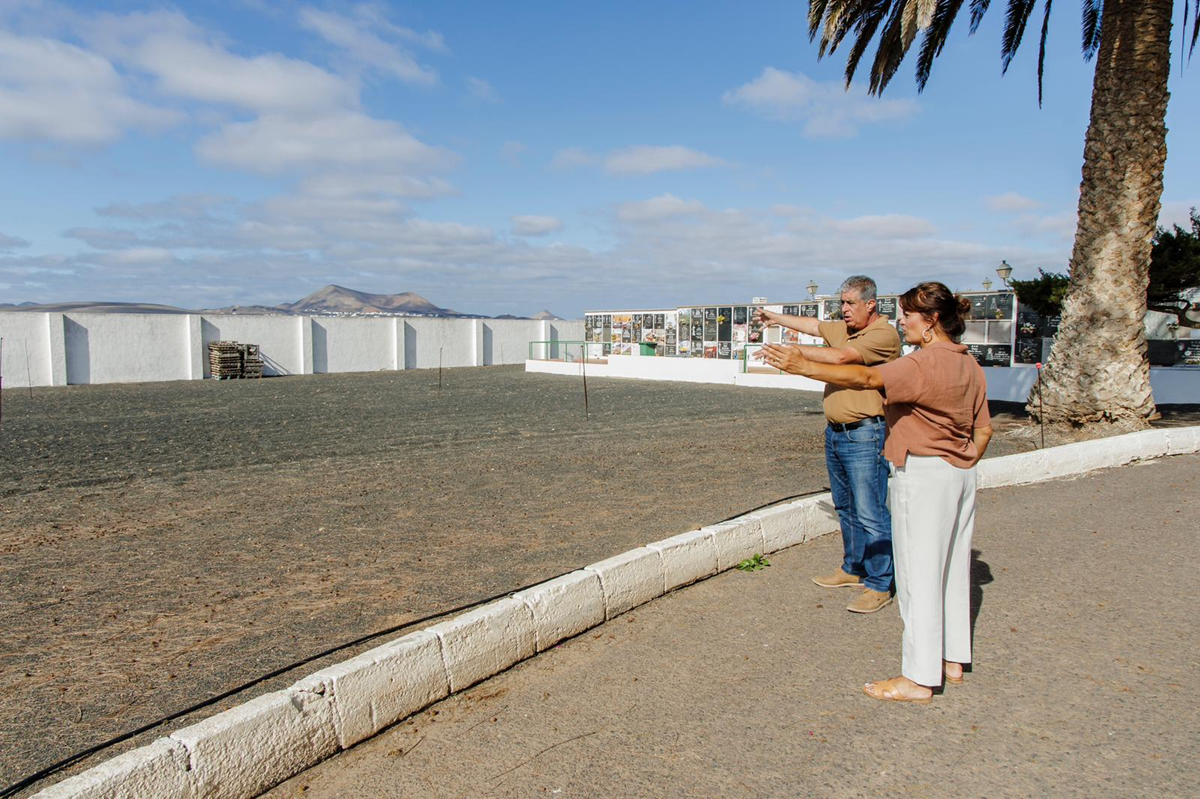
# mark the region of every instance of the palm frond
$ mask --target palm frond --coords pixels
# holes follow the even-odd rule
[[[1103,0],[1082,0],[1082,49],[1085,60],[1090,61],[1097,52],[1100,42],[1100,28],[1103,4]]]
[[[1052,5],[1053,0],[1046,0],[1043,23],[1041,31],[1037,72],[1038,94],[1038,102],[1039,108],[1041,108],[1043,99],[1043,82],[1047,35],[1048,37],[1048,28]]]
[[[907,3],[896,3],[892,8],[886,25],[878,43],[868,89],[870,94],[880,95],[897,71],[906,51],[903,45],[903,19]]]
[[[965,0],[943,0],[938,5],[930,25],[925,32],[918,58],[916,73],[916,80],[919,93],[923,90],[930,76],[934,59],[942,52],[955,19]]]
[[[904,5],[901,22],[901,48],[903,52],[907,52],[916,36],[918,29],[918,15],[919,7],[918,0],[904,0]]]
[[[890,0],[874,0],[860,17],[857,25],[855,42],[848,55],[845,73],[846,86],[849,88],[862,57],[874,36],[877,29],[887,16],[890,5]]]
[[[937,8],[940,4],[940,0],[917,0],[917,24],[918,30],[925,30],[932,24],[932,20]]]
[[[972,0],[971,5],[971,20],[969,33],[973,35],[977,30],[990,5],[990,0]]]
[[[822,25],[822,20],[826,12],[828,0],[809,0],[808,15],[808,33],[810,42],[814,40]]]
[[[1191,58],[1196,46],[1198,39],[1200,39],[1200,0],[1195,0],[1193,16],[1195,17],[1188,57]],[[1184,32],[1186,36],[1186,19],[1185,17],[1184,28]],[[1184,0],[1185,12],[1187,7],[1186,0]]]
[[[1006,72],[1020,45],[1030,14],[1036,4],[1036,0],[1009,0],[1002,40],[1002,74]]]

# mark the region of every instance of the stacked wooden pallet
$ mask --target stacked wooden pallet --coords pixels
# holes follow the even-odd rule
[[[242,358],[241,349],[238,343],[233,341],[212,341],[208,345],[210,373],[214,378],[223,379],[240,378],[242,374]]]
[[[253,344],[245,344],[240,347],[241,352],[242,366],[242,377],[247,378],[261,378],[263,373],[263,367],[264,363],[260,353],[259,345]]]

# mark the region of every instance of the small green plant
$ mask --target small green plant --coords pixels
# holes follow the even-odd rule
[[[760,570],[771,565],[764,555],[755,553],[751,558],[743,560],[737,564],[736,568],[745,572],[752,572]]]

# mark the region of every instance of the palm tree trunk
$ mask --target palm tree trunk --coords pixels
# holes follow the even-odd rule
[[[1076,237],[1070,264],[1070,286],[1063,304],[1061,325],[1042,377],[1044,411],[1033,401],[1027,408],[1036,419],[1079,427],[1134,429],[1145,427],[1155,411],[1150,385],[1144,322],[1152,240],[1160,208],[1166,152],[1166,131],[1172,0],[1104,0],[1100,43],[1096,63],[1090,122],[1086,138]]]

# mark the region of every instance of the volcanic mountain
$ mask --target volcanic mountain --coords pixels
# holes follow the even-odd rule
[[[434,316],[466,316],[450,309],[440,308],[416,293],[408,292],[390,295],[367,293],[331,284],[293,303],[284,303],[277,306],[278,310],[296,314],[313,313],[370,313],[415,314]]]

